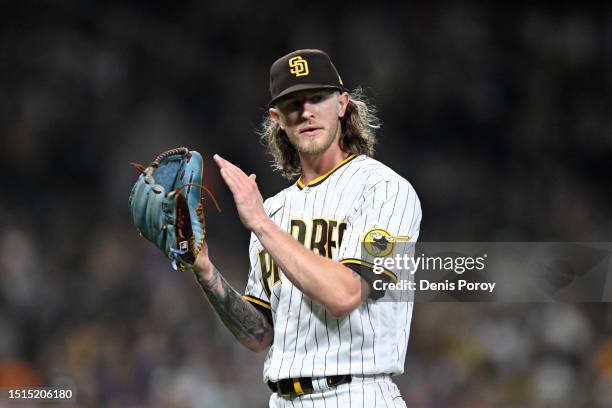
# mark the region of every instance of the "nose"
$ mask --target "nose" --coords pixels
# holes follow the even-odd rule
[[[306,119],[310,119],[314,117],[314,104],[308,101],[304,101],[301,105],[301,114],[302,118]]]

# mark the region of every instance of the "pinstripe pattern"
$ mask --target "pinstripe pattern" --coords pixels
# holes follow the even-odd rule
[[[369,375],[402,373],[408,341],[413,303],[366,300],[348,316],[342,319],[335,319],[320,305],[310,299],[299,290],[280,272],[281,282],[274,285],[269,280],[270,297],[266,292],[263,280],[270,276],[263,272],[259,255],[264,249],[253,234],[249,248],[251,267],[245,293],[271,305],[275,336],[264,366],[264,381],[300,377],[317,377],[341,374]],[[421,216],[420,203],[412,186],[403,178],[376,160],[365,156],[359,156],[346,162],[313,186],[294,184],[265,202],[266,210],[280,227],[292,234],[291,223],[296,223],[295,237],[299,236],[301,227],[306,246],[323,241],[326,253],[339,261],[346,259],[362,259],[361,248],[364,234],[374,228],[383,228],[392,235],[410,236],[412,242],[418,239]],[[363,384],[351,385],[354,395],[347,399],[340,392],[322,393],[320,401],[314,404],[315,397],[298,399],[295,406],[331,406],[369,406],[370,401],[382,407],[393,405],[390,386],[381,383],[374,389]],[[363,396],[370,393],[377,396],[372,401]],[[315,235],[313,224],[321,227]],[[342,227],[342,242],[330,243],[340,240]],[[325,220],[313,223],[313,219]],[[338,405],[340,400],[347,403]]]

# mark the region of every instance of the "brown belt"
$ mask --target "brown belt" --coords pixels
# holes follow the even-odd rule
[[[312,393],[314,391],[313,387],[312,378],[308,377],[301,377],[299,378],[282,379],[277,382],[268,381],[267,384],[269,388],[280,396],[287,399]],[[352,379],[351,375],[341,375],[337,376],[333,376],[325,377],[326,383],[329,387],[336,387],[343,384],[350,383]]]

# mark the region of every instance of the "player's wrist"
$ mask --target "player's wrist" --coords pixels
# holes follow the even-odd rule
[[[192,270],[197,276],[199,281],[207,281],[211,279],[213,275],[214,267],[208,256],[198,256],[195,263],[192,266]]]
[[[251,229],[252,233],[253,232],[260,240],[264,234],[274,225],[275,225],[271,219],[266,215],[266,216],[261,218],[261,219],[254,223],[252,228]]]

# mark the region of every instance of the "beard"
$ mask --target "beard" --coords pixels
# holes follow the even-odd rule
[[[307,137],[305,138],[298,135],[287,135],[292,146],[296,149],[298,153],[305,155],[316,155],[325,152],[332,144],[334,142],[337,131],[337,126],[333,132],[322,130],[323,135],[318,135],[315,137]]]

